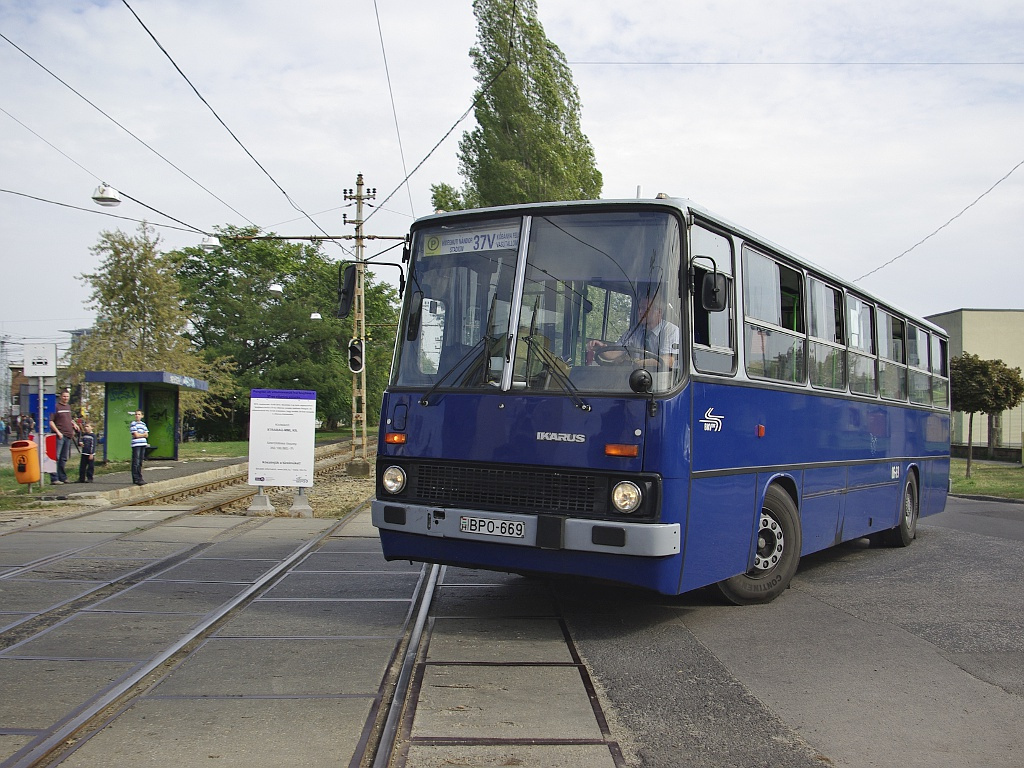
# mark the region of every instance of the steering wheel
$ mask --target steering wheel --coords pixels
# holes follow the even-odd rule
[[[656,353],[642,348],[623,345],[608,345],[597,351],[594,358],[599,365],[606,365],[645,364],[660,365],[664,363],[663,359]]]

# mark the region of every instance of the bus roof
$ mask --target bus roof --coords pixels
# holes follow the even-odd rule
[[[522,214],[543,209],[580,210],[588,208],[628,208],[649,207],[675,210],[687,214],[693,214],[732,231],[746,239],[793,261],[840,285],[872,302],[892,310],[919,325],[945,338],[949,336],[946,330],[923,318],[907,312],[889,301],[855,285],[850,281],[774,242],[705,208],[689,199],[674,197],[662,194],[655,198],[610,199],[529,203],[445,212],[440,212],[419,218],[414,222],[413,227],[417,228],[456,217],[484,217],[497,215]]]

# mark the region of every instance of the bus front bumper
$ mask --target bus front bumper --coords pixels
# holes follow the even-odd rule
[[[546,549],[604,553],[644,557],[663,557],[680,554],[681,528],[679,524],[636,523],[616,520],[597,520],[548,515],[531,515],[405,504],[375,499],[371,506],[373,525],[378,528],[411,534]]]

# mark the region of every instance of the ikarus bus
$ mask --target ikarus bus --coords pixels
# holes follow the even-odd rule
[[[672,595],[715,583],[729,600],[740,604],[770,601],[787,588],[802,556],[859,537],[903,547],[915,539],[918,517],[942,511],[948,490],[950,420],[947,339],[942,329],[913,316],[687,200],[661,197],[649,200],[545,203],[432,215],[416,221],[411,230],[408,279],[392,372],[382,405],[373,519],[386,557],[533,574],[568,574],[623,583]]]

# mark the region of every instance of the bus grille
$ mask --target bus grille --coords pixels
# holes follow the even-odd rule
[[[451,465],[420,464],[417,468],[415,494],[422,502],[506,511],[590,514],[603,514],[606,510],[606,479],[598,476],[556,472],[542,472],[526,469],[508,469]]]

